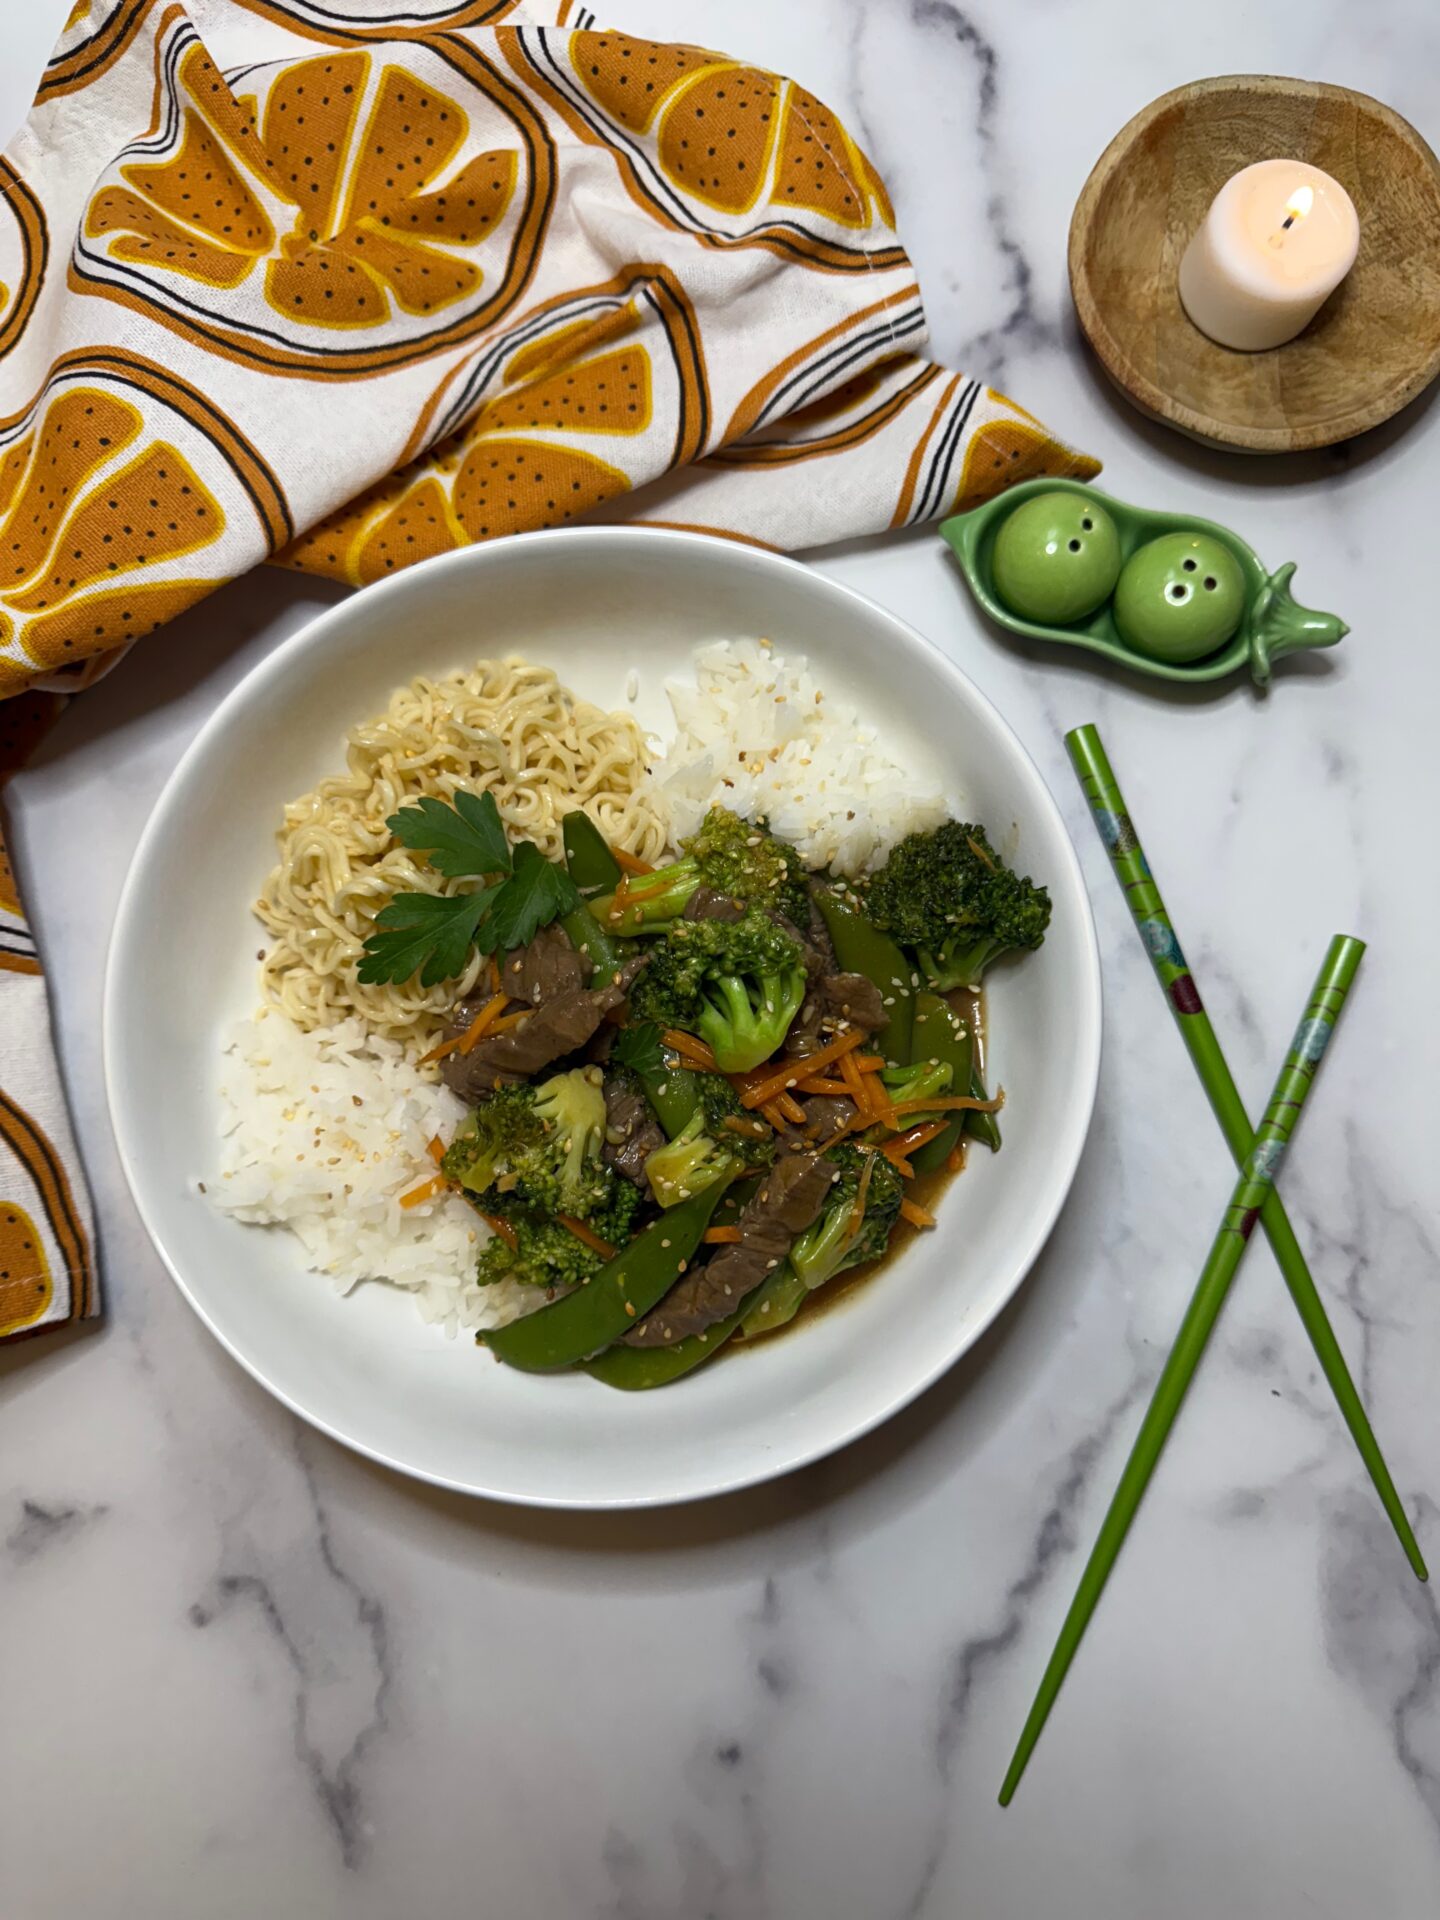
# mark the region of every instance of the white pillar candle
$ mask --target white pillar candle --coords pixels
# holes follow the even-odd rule
[[[1299,160],[1273,159],[1249,165],[1224,184],[1183,256],[1179,272],[1179,294],[1188,316],[1200,330],[1222,346],[1250,351],[1274,348],[1300,332],[1354,264],[1359,240],[1359,220],[1347,191],[1328,174]]]

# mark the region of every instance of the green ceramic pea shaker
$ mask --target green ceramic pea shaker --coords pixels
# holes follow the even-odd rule
[[[1119,536],[1111,516],[1099,504],[1068,492],[1056,491],[1038,495],[1016,508],[1003,522],[995,542],[992,565],[995,588],[1008,607],[1028,619],[1063,626],[1089,615],[1110,596],[1121,573]]]
[[[1151,657],[1175,662],[1188,662],[1211,654],[1235,633],[1245,609],[1245,583],[1239,564],[1227,548],[1205,532],[1184,532],[1166,534],[1137,548],[1120,573],[1113,604],[1114,623],[1123,640]]]
[[[1245,666],[1260,687],[1269,684],[1275,661],[1297,649],[1332,646],[1348,632],[1344,620],[1298,605],[1291,590],[1294,562],[1271,571],[1235,532],[1189,513],[1170,513],[1129,505],[1085,483],[1057,477],[1036,477],[942,523],[941,534],[953,549],[969,589],[993,621],[1030,640],[1087,648],[1130,670],[1176,681],[1213,682]],[[1109,577],[1115,592],[1102,591],[1109,538],[1118,541],[1119,568]]]

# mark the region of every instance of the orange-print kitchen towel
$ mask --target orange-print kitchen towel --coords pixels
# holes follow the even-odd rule
[[[211,588],[267,558],[359,585],[455,545],[593,516],[690,527],[788,549],[903,525],[972,504],[1034,473],[1089,475],[1097,469],[983,381],[926,361],[924,311],[882,181],[840,120],[799,83],[694,46],[657,44],[604,29],[568,0],[77,0],[26,125],[0,162],[0,737],[0,766],[16,764],[54,706]],[[97,1306],[88,1205],[49,1044],[43,981],[14,886],[0,867],[0,1337],[84,1316]]]

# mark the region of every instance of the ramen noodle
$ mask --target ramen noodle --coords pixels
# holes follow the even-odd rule
[[[472,989],[485,963],[477,951],[460,977],[425,989],[416,977],[398,985],[361,985],[355,970],[376,915],[398,891],[452,894],[473,889],[473,879],[446,880],[422,857],[397,844],[386,821],[401,807],[428,795],[449,801],[458,788],[492,793],[511,838],[529,838],[551,859],[562,854],[561,821],[566,812],[583,807],[611,844],[646,861],[659,859],[669,834],[663,798],[647,778],[645,737],[631,716],[605,712],[573,695],[551,670],[512,657],[397,688],[385,712],[352,728],[347,737],[347,768],[288,805],[278,837],[280,857],[255,906],[274,943],[261,963],[263,996],[304,1030],[328,1027],[357,1014],[371,1031],[418,1053],[430,1044],[457,998]]]

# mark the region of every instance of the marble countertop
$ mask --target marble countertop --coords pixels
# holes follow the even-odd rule
[[[994,1801],[1006,1759],[1231,1181],[1218,1137],[1077,800],[1060,735],[1092,717],[1103,725],[1247,1100],[1259,1107],[1329,934],[1353,929],[1374,944],[1285,1178],[1290,1207],[1425,1548],[1440,1563],[1440,1300],[1433,1112],[1436,774],[1433,556],[1440,412],[1426,404],[1360,443],[1301,460],[1213,456],[1143,423],[1111,394],[1075,336],[1062,265],[1069,207],[1116,127],[1155,93],[1200,73],[1297,69],[1376,92],[1434,137],[1440,15],[1407,0],[1374,10],[1217,0],[1187,13],[1125,1],[614,0],[614,25],[721,46],[795,74],[847,113],[893,188],[941,357],[988,376],[1103,459],[1114,491],[1232,521],[1266,557],[1298,559],[1300,597],[1347,614],[1355,632],[1338,653],[1285,668],[1273,693],[1171,694],[1008,644],[979,622],[930,532],[816,557],[943,644],[1011,719],[1065,808],[1093,889],[1109,1022],[1098,1116],[1072,1198],[1027,1287],[980,1348],[910,1411],[829,1462],[759,1491],[682,1511],[591,1518],[508,1510],[408,1485],[316,1436],[250,1383],[190,1315],[145,1239],[119,1174],[103,1104],[97,1042],[104,948],[124,868],[159,787],[218,695],[329,595],[295,576],[262,573],[217,594],[76,706],[13,794],[14,836],[63,1026],[63,1057],[101,1220],[110,1313],[99,1332],[29,1343],[0,1357],[0,1910],[8,1920],[160,1920],[491,1915],[522,1920],[1034,1920],[1034,1916],[1411,1920],[1440,1911],[1440,1614],[1408,1572],[1318,1375],[1266,1245],[1254,1245],[1146,1505],[1013,1809]],[[0,24],[0,120],[14,125],[69,0],[32,0]]]

